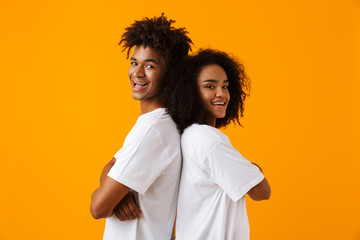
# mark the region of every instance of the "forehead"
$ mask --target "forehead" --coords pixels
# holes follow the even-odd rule
[[[224,69],[220,66],[216,64],[210,64],[212,65],[207,65],[200,68],[198,77],[198,81],[203,81],[211,79],[214,80],[223,81],[227,80],[227,75]]]
[[[142,45],[138,45],[136,46],[135,47],[132,56],[132,58],[134,58],[139,61],[150,60],[148,59],[154,60],[159,63],[162,62],[164,62],[164,58],[159,51],[156,50],[150,47],[149,46],[145,47]]]

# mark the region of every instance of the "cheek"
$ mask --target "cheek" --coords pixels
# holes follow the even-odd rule
[[[156,86],[154,87],[159,88],[161,84],[161,82],[160,75],[158,73],[150,72],[147,75],[148,79],[152,82],[153,86]]]
[[[211,93],[207,92],[203,92],[202,97],[202,99],[204,103],[206,106],[210,106],[212,104],[210,103],[213,97]]]
[[[202,101],[205,102],[206,102],[207,98],[207,94],[201,87],[199,91]]]

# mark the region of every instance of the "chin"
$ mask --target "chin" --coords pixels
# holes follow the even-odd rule
[[[215,118],[220,119],[225,117],[227,115],[225,114],[214,114]]]
[[[142,95],[138,94],[132,94],[133,99],[136,100],[140,100],[144,97]]]

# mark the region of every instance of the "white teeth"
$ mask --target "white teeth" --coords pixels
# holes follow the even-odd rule
[[[140,85],[144,86],[148,84],[146,83],[134,82],[135,85]]]
[[[215,105],[225,105],[225,103],[223,102],[215,102],[211,104]]]

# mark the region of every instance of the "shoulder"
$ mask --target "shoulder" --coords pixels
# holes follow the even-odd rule
[[[193,149],[193,148],[207,152],[214,148],[214,147],[220,143],[224,142],[228,142],[228,138],[221,132],[217,129],[208,125],[194,124],[192,124],[192,125],[185,129],[185,130],[181,137],[181,142],[182,148],[189,149]]]
[[[137,121],[134,127],[131,131],[131,135],[133,135],[137,138],[142,141],[148,142],[152,142],[152,144],[161,145],[165,148],[170,148],[171,152],[172,151],[177,148],[180,148],[180,135],[176,127],[176,125],[173,121],[171,117],[167,114],[163,108],[160,108],[153,111],[140,116]]]
[[[192,125],[185,129],[184,133],[182,134],[182,138],[185,139],[189,139],[194,138],[199,140],[222,141],[229,139],[222,133],[222,132],[215,128],[211,126],[202,124],[192,124]]]
[[[124,143],[124,146],[130,143],[138,143],[142,141],[146,138],[149,137],[155,137],[155,138],[159,137],[159,133],[156,127],[158,122],[162,115],[162,111],[157,111],[157,109],[153,111],[139,116],[135,124],[127,136]]]
[[[160,132],[176,130],[176,125],[170,116],[166,111],[164,108],[159,108],[147,113],[142,115],[138,118],[137,123],[137,124],[142,125],[146,125],[155,130]]]

